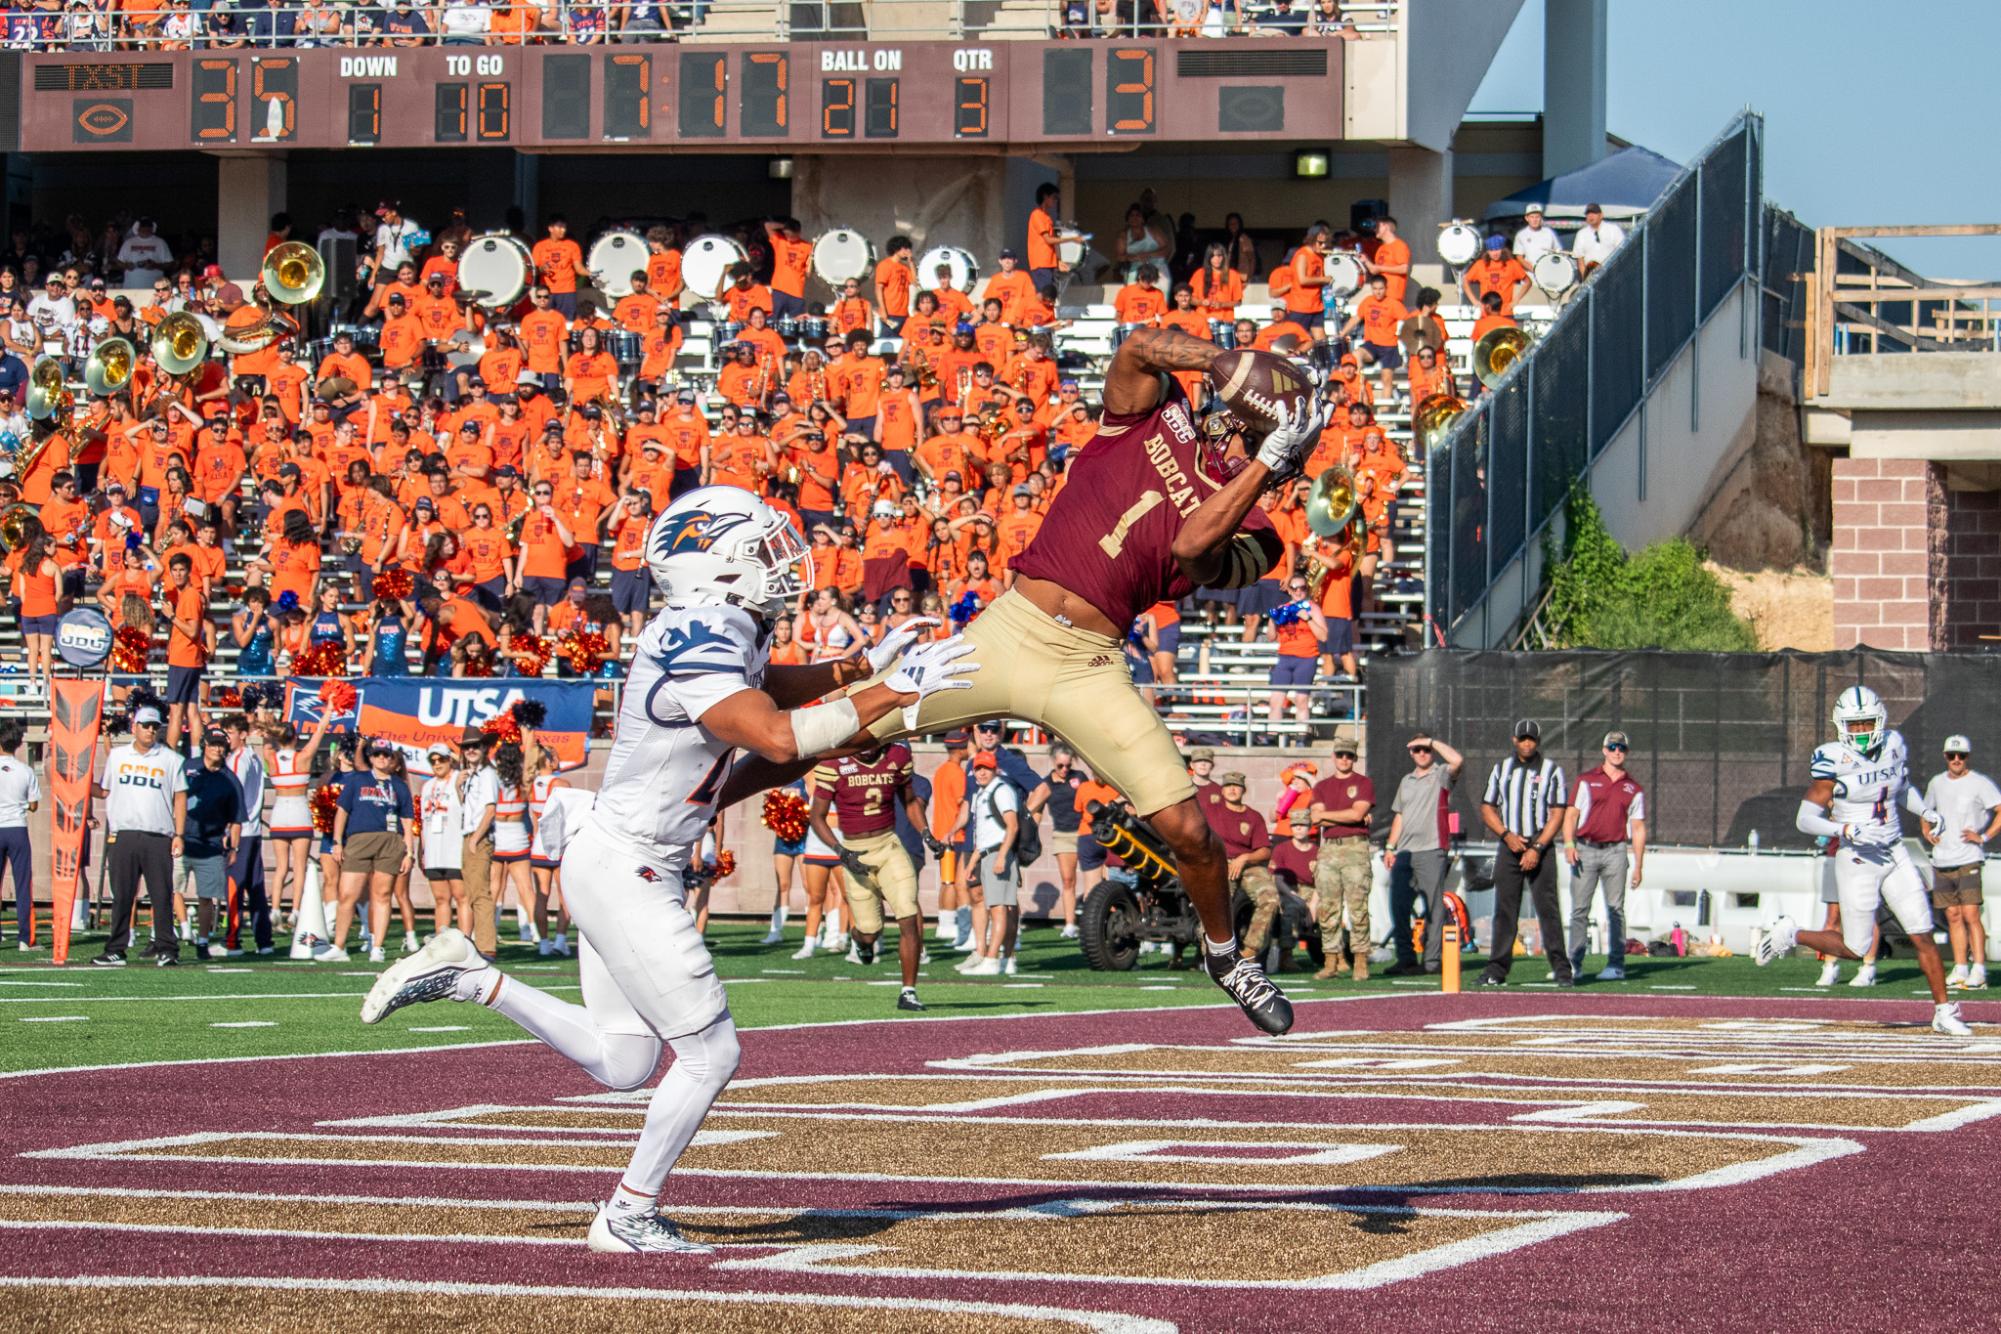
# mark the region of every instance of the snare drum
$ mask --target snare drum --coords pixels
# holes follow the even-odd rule
[[[729,281],[729,270],[735,265],[746,261],[747,257],[743,249],[731,237],[712,234],[695,238],[683,252],[682,274],[687,290],[700,297],[711,300],[717,299]]]
[[[811,262],[814,273],[837,291],[849,279],[866,280],[873,274],[877,256],[872,243],[860,233],[848,228],[836,228],[816,240],[813,245]]]
[[[1142,322],[1124,323],[1116,325],[1112,335],[1111,346],[1114,352],[1135,332],[1149,326]]]
[[[1463,268],[1471,264],[1478,256],[1482,247],[1481,237],[1477,230],[1466,223],[1456,221],[1442,228],[1437,244],[1438,253],[1445,263],[1456,268]]]
[[[621,369],[628,372],[643,361],[643,344],[642,335],[623,329],[615,329],[603,333],[605,347],[613,354]]]
[[[1560,251],[1550,251],[1538,256],[1531,268],[1531,273],[1537,287],[1553,298],[1561,296],[1577,284],[1579,277],[1578,263],[1570,254]]]
[[[802,342],[810,346],[819,346],[824,344],[831,330],[831,323],[827,318],[816,316],[802,316],[798,320]]]
[[[334,324],[329,332],[335,337],[345,334],[352,338],[354,350],[359,354],[377,350],[379,332],[377,326],[362,324]]]
[[[1060,264],[1074,269],[1082,263],[1094,234],[1081,231],[1072,223],[1058,225],[1057,256]]]
[[[773,324],[781,338],[788,342],[798,341],[801,330],[801,322],[798,317],[790,315],[779,317]]]
[[[1347,251],[1335,251],[1326,256],[1324,265],[1330,291],[1337,297],[1347,297],[1360,290],[1366,273],[1359,257]]]
[[[927,251],[919,258],[915,282],[919,290],[936,290],[938,286],[936,274],[941,265],[949,267],[953,288],[970,296],[980,273],[976,259],[967,251],[957,246],[938,246]]]
[[[1235,320],[1212,319],[1208,322],[1212,340],[1222,350],[1234,350],[1237,346]]]
[[[519,301],[525,292],[534,269],[529,248],[510,234],[495,232],[473,238],[457,264],[457,286],[482,307],[491,310],[508,308]]]
[[[631,277],[634,272],[646,272],[649,254],[644,240],[638,233],[628,230],[615,230],[602,235],[592,245],[586,258],[586,267],[595,284],[606,297],[616,300],[632,293]]]
[[[717,349],[719,354],[736,342],[745,326],[744,322],[734,321],[720,321],[713,324],[712,347]]]

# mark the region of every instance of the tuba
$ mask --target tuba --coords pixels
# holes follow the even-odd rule
[[[0,509],[0,551],[12,552],[23,548],[31,538],[33,530],[29,526],[41,527],[36,506],[18,502]]]
[[[936,388],[940,380],[925,349],[920,347],[912,349],[908,363],[914,372],[917,388],[922,392]]]
[[[1413,414],[1412,433],[1427,455],[1442,442],[1460,416],[1469,410],[1469,405],[1454,394],[1436,393],[1426,397],[1417,406]]]
[[[1491,390],[1519,361],[1533,341],[1529,335],[1518,327],[1504,326],[1490,330],[1475,344],[1471,359],[1474,373],[1482,385]]]
[[[66,385],[62,362],[57,358],[45,356],[37,359],[31,371],[25,407],[28,416],[38,422],[45,422],[66,416],[72,400]]]
[[[137,352],[131,342],[121,337],[108,340],[95,347],[87,360],[83,379],[91,395],[106,397],[114,395],[125,389],[131,379]]]
[[[325,263],[314,247],[299,241],[287,241],[273,248],[266,256],[258,277],[272,301],[286,307],[312,303],[326,283]],[[299,321],[283,311],[272,311],[245,327],[225,331],[217,340],[224,350],[234,355],[258,352],[281,338],[295,336],[301,331]]]
[[[166,316],[157,328],[151,347],[152,356],[163,372],[170,376],[183,376],[195,370],[208,358],[209,341],[199,319],[188,311],[178,311]]]
[[[1308,585],[1310,597],[1318,604],[1334,572],[1330,565],[1319,558],[1324,542],[1331,544],[1336,554],[1344,553],[1352,555],[1360,549],[1365,533],[1359,490],[1353,473],[1345,465],[1334,465],[1315,478],[1305,506],[1309,529],[1318,540],[1306,547],[1303,573]]]

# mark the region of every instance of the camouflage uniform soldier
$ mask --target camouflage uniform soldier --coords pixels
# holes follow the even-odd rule
[[[1325,962],[1316,978],[1327,979],[1347,972],[1345,955],[1352,951],[1354,980],[1368,980],[1371,943],[1369,901],[1374,873],[1369,852],[1369,815],[1374,799],[1372,780],[1356,771],[1357,745],[1353,735],[1343,730],[1334,739],[1332,772],[1314,786],[1310,818],[1323,840],[1313,868]],[[1342,928],[1344,913],[1348,924],[1344,946]]]
[[[1240,889],[1253,901],[1255,912],[1242,941],[1241,958],[1259,958],[1267,946],[1270,927],[1279,905],[1279,893],[1269,866],[1271,855],[1270,838],[1264,816],[1244,803],[1247,786],[1244,774],[1232,771],[1219,775],[1220,800],[1203,805],[1205,816],[1224,848],[1227,856],[1227,877],[1232,889]]]

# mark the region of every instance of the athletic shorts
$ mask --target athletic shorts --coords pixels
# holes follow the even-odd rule
[[[430,882],[443,882],[462,878],[462,867],[424,867],[424,875]]]
[[[873,872],[867,880],[851,873],[845,877],[845,891],[855,931],[871,935],[881,932],[885,915],[893,921],[919,915],[916,872],[907,851],[893,829],[879,834],[844,839],[845,846]]]
[[[313,830],[274,830],[267,836],[277,842],[286,843],[302,840],[312,839],[315,835]]]
[[[1918,871],[1901,842],[1887,849],[1843,847],[1835,859],[1835,877],[1844,943],[1857,956],[1866,955],[1873,941],[1878,907],[1886,905],[1906,932],[1913,937],[1933,931],[1934,925],[1929,899]]]
[[[53,637],[56,632],[59,616],[51,614],[44,616],[26,616],[19,618],[23,635]]]
[[[399,834],[377,831],[348,835],[342,845],[343,854],[341,866],[343,874],[376,874],[394,876],[401,871],[406,850],[403,838]]]
[[[682,871],[599,822],[594,813],[585,816],[586,826],[565,841],[565,901],[583,942],[580,959],[583,1001],[594,1027],[612,1033],[669,1039],[699,1032],[728,1014],[727,998],[691,913],[686,906]]]
[[[774,841],[774,855],[796,857],[802,854],[805,848],[805,839],[801,838],[796,840],[785,840],[779,839]]]
[[[979,855],[979,880],[985,904],[988,908],[1018,906],[1021,875],[1020,866],[1010,858],[1005,873],[996,873],[992,852],[984,852]]]
[[[1076,853],[1080,870],[1094,870],[1106,865],[1108,855],[1104,847],[1091,835],[1081,835],[1076,842]]]
[[[878,740],[945,731],[995,717],[1021,718],[1037,723],[1067,741],[1090,772],[1117,788],[1146,816],[1191,797],[1195,792],[1178,747],[1161,718],[1134,687],[1119,640],[1079,627],[1061,625],[1018,592],[1009,589],[964,631],[981,666],[968,689],[935,693],[921,703],[915,729],[903,728],[901,711],[893,710],[869,728]]]
[[[1260,579],[1254,583],[1237,591],[1235,605],[1240,615],[1247,618],[1253,616],[1265,616],[1288,600],[1283,582],[1276,579]]]
[[[1165,654],[1171,657],[1176,656],[1180,645],[1181,627],[1179,623],[1163,627],[1156,627],[1155,635],[1157,643],[1153,652]]]
[[[1361,345],[1373,358],[1376,365],[1392,371],[1401,367],[1404,360],[1400,349],[1396,344],[1382,345],[1364,340]]]
[[[203,677],[203,669],[199,667],[170,666],[168,670],[166,691],[164,697],[166,703],[173,704],[198,702],[200,685]]]
[[[1270,671],[1269,684],[1280,687],[1306,687],[1313,683],[1317,669],[1317,658],[1308,656],[1279,655]]]
[[[1353,623],[1349,618],[1326,617],[1327,634],[1321,643],[1321,652],[1337,658],[1352,653],[1354,649]]]
[[[182,859],[182,867],[194,883],[196,896],[199,900],[219,901],[227,898],[227,858],[223,856],[208,857],[187,857]]]
[[[1963,866],[1946,868],[1935,868],[1931,900],[1934,907],[1943,908],[1957,906],[1981,906],[1984,901],[1982,891],[1982,877],[1983,863],[1977,862]]]
[[[649,609],[651,582],[646,569],[628,570],[614,568],[611,577],[611,594],[614,607],[620,614],[643,613]]]
[[[535,604],[546,607],[555,605],[563,601],[567,593],[567,579],[535,576],[523,578],[520,589],[531,598]]]

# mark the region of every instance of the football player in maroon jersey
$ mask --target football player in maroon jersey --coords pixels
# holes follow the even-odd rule
[[[896,832],[896,808],[900,805],[915,830],[928,831],[924,806],[913,787],[914,765],[910,749],[900,742],[852,756],[825,761],[813,774],[809,822],[816,836],[837,851],[845,870],[846,893],[853,919],[853,962],[872,964],[886,914],[899,926],[902,985],[896,1008],[922,1012],[916,989],[923,934],[915,866]],[[828,821],[829,810],[838,813],[838,835]]]
[[[1292,1008],[1256,960],[1240,959],[1230,907],[1224,851],[1201,812],[1178,748],[1160,717],[1132,685],[1121,640],[1138,615],[1156,602],[1177,600],[1199,587],[1232,588],[1250,585],[1280,560],[1285,547],[1256,502],[1276,482],[1297,472],[1326,424],[1313,394],[1263,434],[1231,417],[1222,435],[1206,434],[1171,373],[1210,371],[1224,349],[1171,329],[1145,329],[1123,342],[1107,373],[1099,434],[1071,460],[1067,478],[1033,541],[1011,563],[1016,582],[966,629],[983,665],[970,688],[882,719],[870,729],[880,738],[939,731],[993,716],[1026,719],[1064,738],[1090,770],[1119,789],[1174,851],[1181,879],[1205,927],[1208,972],[1262,1030],[1276,1035],[1291,1027]],[[796,774],[748,761],[734,772],[725,794],[741,798]],[[1280,390],[1310,388],[1303,374]]]

